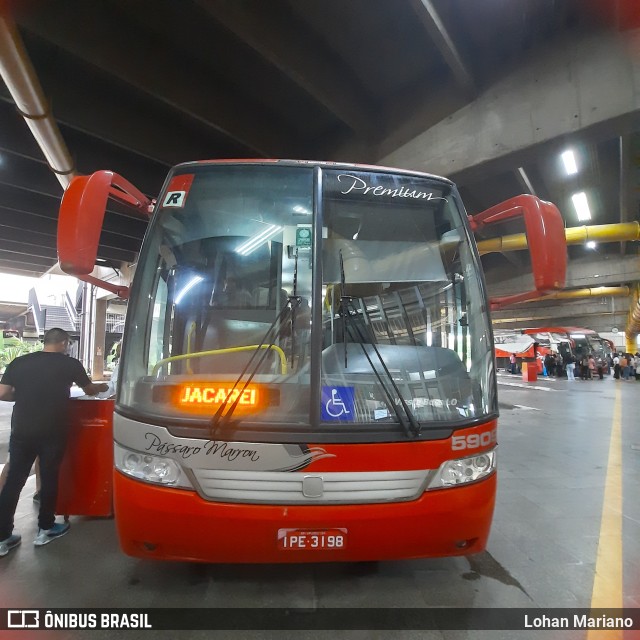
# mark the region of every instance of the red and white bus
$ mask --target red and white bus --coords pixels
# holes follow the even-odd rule
[[[608,371],[608,359],[612,354],[614,350],[613,344],[610,340],[603,338],[595,331],[585,328],[565,326],[551,326],[547,327],[529,328],[522,330],[522,334],[530,336],[539,344],[542,352],[553,351],[559,353],[565,359],[572,355],[579,361],[585,356],[593,354],[596,360],[602,363],[606,371]]]
[[[496,360],[498,368],[508,369],[511,353],[515,355],[518,360],[536,361],[538,373],[542,373],[544,356],[550,353],[559,353],[566,362],[571,355],[575,357],[578,362],[586,355],[593,354],[597,362],[603,366],[605,372],[609,370],[608,361],[614,350],[614,345],[610,340],[601,337],[597,332],[586,328],[554,326],[550,327],[504,330],[494,330],[494,339]]]
[[[516,359],[517,363],[524,361],[532,362],[536,361],[538,374],[543,372],[543,353],[547,353],[551,350],[540,349],[539,345],[532,336],[525,334],[518,330],[494,330],[494,339],[496,363],[498,370],[502,368],[508,371],[512,371],[511,360],[512,354]]]
[[[537,291],[517,296],[518,300],[563,286],[566,257],[563,223],[555,206],[524,195],[469,219],[453,182],[427,174],[368,166],[302,161],[209,161],[182,164],[172,170],[154,207],[131,289],[102,285],[129,299],[114,420],[114,509],[122,549],[134,557],[213,562],[288,562],[357,561],[472,554],[484,549],[489,533],[496,491],[497,399],[489,305],[472,231],[499,220],[524,216]],[[109,196],[145,214],[149,200],[118,175],[106,171],[75,179],[65,194],[60,212],[59,255],[64,270],[92,283],[100,226]]]

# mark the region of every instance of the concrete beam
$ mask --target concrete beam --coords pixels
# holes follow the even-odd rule
[[[301,25],[279,7],[266,3],[240,3],[233,0],[197,0],[198,4],[211,16],[331,112],[354,131],[369,134],[373,129],[367,96],[360,92],[344,73],[336,74],[328,62],[332,55],[329,49],[322,51],[308,45],[315,34],[301,30]]]
[[[640,30],[633,30],[622,34],[606,33],[567,37],[543,51],[532,52],[532,58],[515,72],[494,85],[473,102],[379,160],[380,164],[430,172],[446,176],[523,151],[529,148],[581,130],[599,126],[609,121],[635,115],[640,111],[640,59],[631,53],[640,41]],[[628,123],[631,129],[633,116]]]
[[[612,333],[613,328],[623,332],[626,324],[627,310],[593,312],[582,309],[565,309],[544,309],[534,310],[525,316],[516,318],[508,316],[498,317],[492,314],[492,318],[494,329],[519,329],[548,326],[574,326],[591,329],[601,333]]]
[[[456,46],[439,16],[431,0],[411,0],[411,4],[425,30],[440,52],[453,74],[461,88],[470,94],[475,94],[477,89],[475,81]]]
[[[284,124],[276,122],[256,105],[250,105],[233,93],[233,87],[213,75],[211,68],[205,62],[196,63],[188,56],[178,54],[170,47],[158,47],[154,38],[114,15],[111,7],[97,3],[82,3],[71,5],[63,3],[45,3],[35,11],[17,11],[16,20],[21,27],[31,33],[157,100],[176,112],[196,120],[206,127],[227,137],[248,150],[266,157],[281,157],[285,149],[291,150],[295,144],[291,133]],[[153,50],[154,68],[150,69],[147,60]]]
[[[636,256],[606,255],[599,257],[594,256],[588,258],[573,260],[567,265],[567,277],[565,289],[588,287],[613,286],[640,281],[640,259]],[[533,279],[531,273],[521,274],[505,280],[505,269],[493,269],[485,272],[488,290],[491,296],[509,295],[526,291],[532,288]]]
[[[491,314],[496,328],[521,328],[545,325],[557,325],[580,326],[593,329],[599,332],[611,332],[612,328],[625,329],[630,301],[630,296],[616,296],[606,295],[573,300],[551,300],[522,303]],[[600,257],[590,257],[572,261],[568,264],[566,290],[587,287],[616,286],[640,280],[640,259],[636,256],[605,255]],[[531,274],[523,274],[504,280],[505,269],[495,269],[486,273],[489,293],[490,297],[514,294],[531,289],[533,282]]]
[[[567,300],[551,300],[521,304],[508,309],[492,312],[492,318],[507,318],[517,316],[528,316],[542,313],[560,317],[575,317],[583,313],[598,315],[616,313],[626,313],[629,306],[629,297],[621,296],[594,296],[596,297]]]
[[[496,328],[521,328],[535,326],[576,326],[590,328],[595,330],[610,331],[614,328],[624,329],[630,301],[629,297],[616,297],[608,296],[570,301],[527,304],[504,310],[492,312],[491,317]]]
[[[577,326],[595,331],[604,337],[612,339],[612,335],[620,334],[621,331],[624,337],[625,318],[624,314],[616,316],[610,316],[606,319],[592,316],[586,316],[578,318],[574,317],[544,317],[532,318],[527,322],[522,322],[517,324],[505,323],[494,323],[494,329],[521,329],[550,326]],[[615,334],[612,330],[614,328],[618,330]]]

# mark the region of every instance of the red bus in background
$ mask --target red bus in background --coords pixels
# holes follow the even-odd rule
[[[494,330],[494,339],[496,362],[496,366],[500,369],[511,371],[510,359],[513,354],[517,361],[518,370],[522,361],[533,362],[535,359],[538,374],[543,374],[543,358],[550,350],[538,345],[534,337],[525,334],[517,330]]]
[[[614,350],[614,346],[611,341],[601,337],[597,332],[586,328],[563,326],[531,328],[523,330],[524,334],[531,336],[543,349],[549,349],[560,354],[565,359],[572,354],[579,361],[585,356],[593,354],[597,362],[603,363],[605,373],[609,371],[608,360]]]
[[[495,348],[498,368],[509,369],[509,356],[514,353],[518,359],[537,359],[538,373],[542,373],[544,356],[550,353],[559,353],[565,362],[570,356],[574,356],[578,362],[585,356],[593,354],[597,362],[602,363],[605,372],[609,371],[608,360],[614,350],[614,345],[610,340],[603,338],[596,332],[586,328],[562,326],[553,326],[512,330],[495,330],[494,335]]]
[[[121,355],[114,421],[114,510],[121,546],[128,555],[148,558],[210,562],[302,562],[357,561],[474,554],[485,548],[492,518],[496,488],[497,399],[492,332],[481,265],[472,232],[516,216],[524,217],[537,291],[516,295],[518,301],[564,286],[566,251],[562,218],[555,207],[532,196],[520,196],[469,218],[453,182],[427,174],[378,167],[305,161],[208,161],[182,164],[172,170],[155,205],[131,288],[100,284],[130,301]],[[98,285],[92,275],[104,212],[109,196],[146,215],[150,201],[122,177],[106,171],[74,179],[62,200],[57,248],[64,271]],[[491,300],[492,309],[513,299]]]

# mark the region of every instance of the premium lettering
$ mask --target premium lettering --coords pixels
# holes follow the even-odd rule
[[[369,185],[362,179],[356,176],[349,174],[339,174],[338,181],[346,185],[346,190],[340,192],[344,195],[354,192],[360,192],[363,194],[370,194],[376,196],[382,196],[419,199],[430,200],[442,200],[447,201],[445,197],[434,196],[433,192],[424,192],[404,187],[394,188],[389,188],[378,185],[374,187]]]

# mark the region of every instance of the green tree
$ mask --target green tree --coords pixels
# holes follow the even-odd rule
[[[40,342],[21,342],[20,344],[5,347],[0,350],[0,372],[4,372],[8,364],[16,358],[22,355],[33,352],[38,351],[43,349],[43,344]]]

